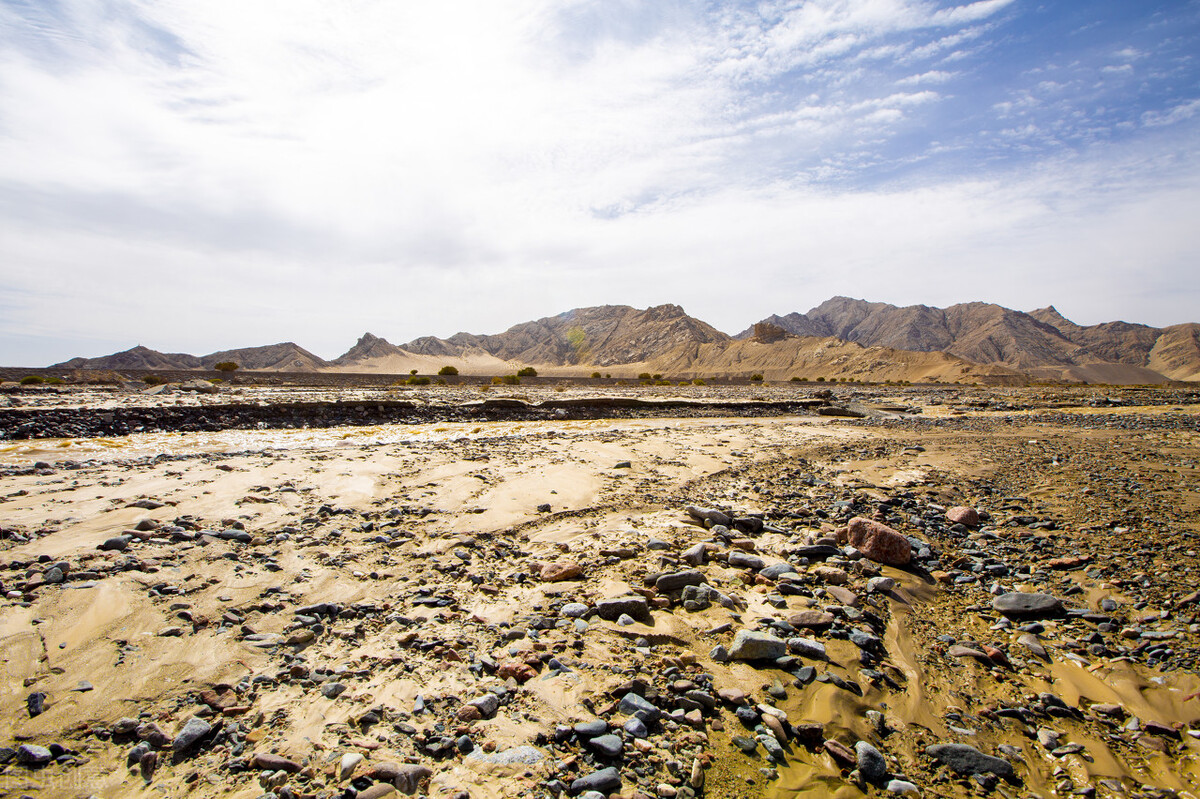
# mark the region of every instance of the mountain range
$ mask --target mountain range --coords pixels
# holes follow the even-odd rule
[[[587,375],[597,371],[617,377],[632,377],[645,371],[677,378],[762,376],[771,381],[797,376],[868,380],[925,380],[1008,383],[1044,380],[1099,383],[1142,384],[1200,380],[1200,325],[1193,323],[1157,328],[1118,321],[1083,327],[1065,318],[1052,306],[1026,313],[979,301],[939,308],[920,305],[903,307],[837,296],[804,313],[769,316],[733,337],[669,304],[643,309],[615,305],[583,308],[513,326],[503,333],[491,335],[459,333],[448,338],[422,337],[400,346],[367,332],[345,353],[329,362],[291,342],[199,355],[161,353],[143,346],[99,358],[76,358],[53,367],[88,369],[210,369],[219,361],[234,361],[244,370],[293,372],[322,371],[392,374],[434,373],[443,365],[454,365],[461,374],[496,375],[530,364],[546,375]]]

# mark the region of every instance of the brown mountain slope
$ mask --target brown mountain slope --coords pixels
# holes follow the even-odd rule
[[[163,353],[138,345],[128,350],[95,358],[74,358],[65,362],[52,365],[52,368],[88,369],[95,370],[148,369],[176,370],[199,369],[203,365],[197,357],[183,353]]]
[[[260,371],[299,372],[315,371],[327,366],[328,362],[292,342],[285,342],[276,344],[257,347],[235,349],[216,352],[203,356],[199,359],[204,367],[210,369],[217,363],[231,361],[239,365],[240,369]]]
[[[1151,327],[1119,321],[1084,327],[1064,318],[1052,305],[1027,314],[990,303],[964,303],[941,309],[924,306],[901,307],[836,296],[804,314],[773,316],[766,319],[800,336],[818,333],[864,344],[919,351],[944,351],[977,363],[1001,365],[1043,379],[1096,382],[1139,383],[1161,382],[1176,375],[1200,373],[1200,355],[1192,362],[1186,334],[1163,343],[1163,349],[1171,351],[1170,375],[1164,375],[1150,365],[1150,355],[1163,331]]]
[[[365,332],[347,352],[329,362],[331,365],[338,366],[351,365],[358,362],[400,355],[401,356],[410,354],[401,348],[392,344],[385,339],[375,336],[369,332]]]
[[[1056,328],[1068,339],[1086,348],[1089,352],[1102,360],[1139,366],[1147,366],[1149,354],[1163,331],[1146,325],[1117,321],[1088,326],[1082,326],[1064,318],[1052,305],[1046,308],[1033,311],[1029,315]]]
[[[678,305],[663,305],[641,310],[626,306],[604,306],[576,309],[559,315],[517,325],[498,335],[456,334],[448,339],[422,338],[406,344],[404,348],[416,354],[458,356],[475,347],[504,361],[529,364],[606,366],[646,361],[679,345],[728,341],[730,337],[707,324],[687,315]]]
[[[942,352],[915,352],[883,347],[869,347],[831,337],[789,337],[768,343],[753,339],[683,345],[646,363],[648,370],[681,377],[746,377],[752,374],[762,374],[766,380],[788,380],[793,377],[870,380],[1013,383],[1022,382],[1025,378],[1017,372],[996,365],[979,365]]]
[[[1148,357],[1148,367],[1172,379],[1192,381],[1200,380],[1200,324],[1187,323],[1171,326],[1163,329]]]

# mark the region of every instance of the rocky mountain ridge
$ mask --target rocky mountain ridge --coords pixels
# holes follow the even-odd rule
[[[368,331],[344,354],[327,361],[291,342],[218,352],[203,356],[160,352],[141,346],[100,358],[75,358],[54,367],[86,369],[210,369],[219,361],[232,360],[244,370],[373,372],[379,374],[434,373],[443,365],[453,365],[464,375],[493,375],[531,364],[547,375],[586,376],[594,370],[617,377],[633,377],[645,371],[677,378],[762,376],[773,381],[797,376],[873,380],[918,380],[1012,382],[1032,379],[1137,384],[1200,379],[1200,324],[1183,324],[1161,329],[1121,321],[1083,327],[1065,318],[1052,306],[1026,313],[979,301],[940,308],[921,305],[904,307],[837,296],[806,312],[768,317],[737,336],[729,336],[671,304],[642,309],[611,305],[577,309],[514,326],[499,334],[482,335],[460,332],[448,338],[423,337],[398,346]]]

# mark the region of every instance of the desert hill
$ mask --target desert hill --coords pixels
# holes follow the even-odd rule
[[[1042,379],[1127,383],[1157,383],[1200,372],[1200,357],[1190,361],[1186,332],[1175,331],[1164,343],[1164,352],[1172,342],[1176,347],[1158,361],[1169,373],[1153,368],[1149,356],[1166,330],[1119,321],[1084,327],[1067,320],[1052,306],[1028,313],[980,302],[953,305],[944,309],[920,305],[903,307],[836,296],[804,314],[794,313],[764,319],[798,335],[824,335],[868,345],[924,352],[941,351],[978,363],[998,365]],[[749,338],[752,330],[746,330],[738,338]]]
[[[136,369],[141,370],[187,370],[212,369],[218,362],[231,361],[248,370],[293,372],[314,371],[328,366],[328,362],[292,342],[221,351],[198,357],[181,353],[162,353],[140,345],[111,355],[88,359],[78,358],[55,364],[51,368],[107,370]]]
[[[722,342],[730,340],[728,335],[687,314],[678,305],[663,305],[641,310],[626,306],[604,306],[576,309],[555,316],[517,325],[498,335],[478,335],[459,333],[447,339],[421,338],[407,344],[403,348],[415,353],[430,355],[462,355],[473,349],[489,353],[502,360],[530,364],[608,366],[646,361],[680,344]]]
[[[1118,321],[1084,327],[1065,318],[1052,306],[1026,313],[979,301],[941,308],[919,305],[903,307],[836,296],[803,314],[773,315],[733,338],[671,304],[643,309],[611,305],[577,309],[514,326],[499,334],[458,333],[448,338],[422,337],[400,346],[367,332],[344,354],[328,362],[291,342],[194,356],[181,353],[163,353],[141,346],[100,358],[75,358],[54,367],[88,369],[210,369],[221,360],[235,361],[242,369],[293,372],[315,371],[387,374],[435,374],[442,366],[453,366],[463,375],[498,375],[531,365],[544,375],[586,376],[595,371],[626,379],[647,371],[674,377],[746,377],[758,373],[770,380],[819,376],[868,380],[918,380],[1008,382],[1032,379],[1127,384],[1163,383],[1169,380],[1200,380],[1200,324],[1184,324],[1161,329]]]

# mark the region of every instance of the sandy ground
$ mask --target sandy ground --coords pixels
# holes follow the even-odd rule
[[[870,741],[887,755],[889,770],[925,796],[975,795],[1200,795],[1195,609],[1183,593],[1198,578],[1192,540],[1170,541],[1169,567],[1146,553],[1121,575],[1075,570],[1055,574],[1053,590],[1096,612],[1105,597],[1121,602],[1119,627],[1162,633],[1176,651],[1158,663],[1116,647],[1137,640],[1113,631],[1106,654],[1089,654],[1073,620],[1044,622],[1048,658],[1031,657],[988,607],[987,581],[957,585],[941,577],[988,547],[1017,563],[1046,530],[1008,523],[1007,497],[1021,492],[1034,517],[1059,519],[1059,534],[1035,556],[1086,554],[1096,488],[1103,488],[1105,453],[1113,470],[1136,460],[1147,512],[1195,534],[1197,436],[1192,428],[1075,429],[1029,419],[1026,427],[890,428],[800,417],[512,423],[180,434],[5,443],[0,460],[11,467],[0,492],[7,599],[0,614],[0,743],[65,746],[64,762],[34,769],[11,761],[0,775],[0,796],[258,797],[265,792],[336,796],[380,762],[417,763],[430,768],[429,796],[546,796],[610,762],[626,769],[620,794],[855,797],[880,792],[825,749],[790,743],[783,763],[741,753],[730,740],[746,733],[725,700],[695,720],[671,719],[645,739],[625,735],[623,761],[600,760],[575,737],[555,742],[555,727],[606,717],[618,726],[626,717],[608,708],[620,684],[639,679],[667,694],[680,679],[715,691],[734,688],[783,712],[791,728],[820,723],[824,741]],[[860,695],[830,680],[793,685],[793,671],[712,656],[736,631],[834,604],[840,629],[860,617],[832,590],[842,578],[802,565],[805,592],[780,596],[773,582],[728,564],[729,552],[749,548],[772,564],[833,535],[851,514],[891,496],[923,510],[961,504],[993,508],[992,536],[938,540],[941,574],[833,558],[871,615],[886,654],[865,678],[858,647],[843,636],[818,635],[829,653],[817,670],[862,687]],[[683,510],[692,502],[768,521],[766,531],[713,544],[705,578],[734,601],[687,613],[671,595],[647,619],[624,625],[589,614],[576,625],[562,607],[637,593],[646,575],[681,568],[680,553],[712,536]],[[122,717],[158,724],[170,739],[197,710],[215,728],[203,743],[173,759],[169,742],[151,774],[125,764],[138,735],[112,734]],[[1016,783],[968,779],[930,761],[926,745],[959,741],[1016,763]],[[478,756],[533,745],[537,762],[495,764],[429,743],[468,736]],[[947,655],[947,633],[960,643],[994,642],[1010,664]],[[459,709],[491,688],[501,688],[499,711],[473,720]],[[334,602],[344,611],[315,624],[296,620],[296,608]],[[581,574],[563,581],[539,579],[543,563],[573,563]],[[1037,738],[1049,726],[1080,749],[1056,755]],[[1052,691],[1072,713],[1038,716],[1036,696]],[[524,682],[495,672],[506,660],[532,664],[537,675]],[[298,774],[254,764],[253,754],[269,752],[288,757]],[[880,573],[898,581],[892,592],[866,597],[865,580]],[[1112,510],[1105,547],[1131,531]],[[122,533],[133,536],[125,551],[99,551],[97,545]],[[59,561],[68,565],[66,582],[48,584],[43,575]],[[1161,408],[1117,410],[1125,418],[1165,417]],[[230,693],[223,711],[199,695],[206,689]],[[31,692],[45,693],[45,711],[33,716],[26,703]],[[1048,590],[1008,574],[1005,589]],[[337,774],[345,755],[364,756],[347,775]],[[221,538],[222,530],[245,530],[247,542]],[[703,790],[690,777],[694,762],[706,775]],[[335,681],[346,689],[332,698],[321,691]],[[1146,721],[1172,732],[1147,734]]]

